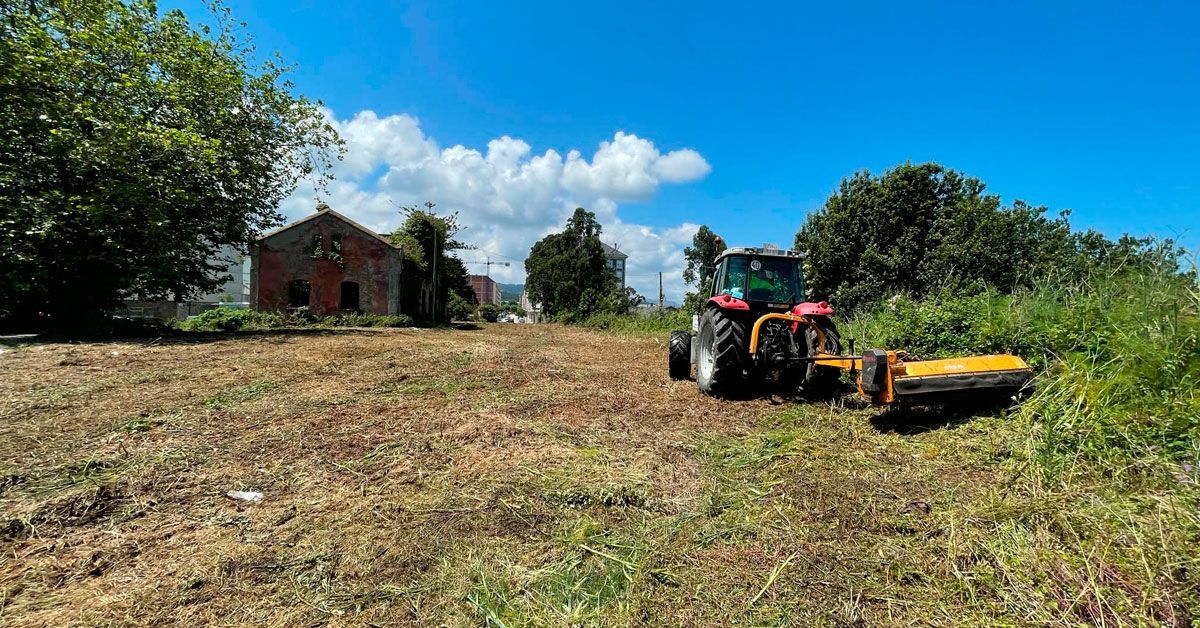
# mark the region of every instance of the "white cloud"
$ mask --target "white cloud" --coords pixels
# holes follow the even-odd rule
[[[628,283],[652,301],[657,299],[657,272],[663,271],[667,301],[679,302],[685,289],[682,281],[683,249],[698,228],[690,222],[666,229],[626,223],[618,215],[619,202],[650,200],[662,185],[699,181],[712,170],[699,152],[688,148],[662,153],[651,140],[620,131],[600,145],[588,160],[580,150],[570,149],[565,158],[552,148],[536,154],[527,142],[505,135],[489,141],[485,151],[458,145],[443,148],[424,133],[417,118],[404,114],[381,117],[367,109],[345,121],[325,112],[348,145],[345,159],[334,167],[336,178],[323,198],[331,207],[372,228],[383,231],[397,227],[400,218],[396,205],[418,205],[430,199],[442,210],[458,210],[460,223],[466,227],[460,237],[480,250],[459,252],[464,260],[498,259],[512,264],[508,267],[492,267],[492,276],[507,283],[524,280],[523,261],[533,243],[548,233],[560,230],[574,207],[582,206],[596,213],[604,228],[602,239],[628,253]],[[314,210],[312,186],[306,184],[283,203],[281,210],[290,220],[301,217]],[[482,272],[482,265],[468,265],[471,272]]]

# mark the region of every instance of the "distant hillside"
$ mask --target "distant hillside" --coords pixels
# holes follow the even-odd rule
[[[523,290],[523,284],[512,284],[498,283],[500,288],[503,301],[518,301]]]

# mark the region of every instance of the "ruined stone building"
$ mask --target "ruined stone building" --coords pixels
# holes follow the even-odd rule
[[[420,318],[432,318],[432,290],[426,281],[409,279],[402,281],[403,259],[400,249],[386,237],[358,224],[330,209],[323,209],[311,215],[261,236],[252,248],[250,298],[252,306],[261,312],[306,307],[315,315],[322,316],[342,311],[354,311],[385,315],[405,313]]]

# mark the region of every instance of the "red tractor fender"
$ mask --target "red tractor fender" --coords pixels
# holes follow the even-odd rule
[[[742,300],[727,294],[722,294],[711,297],[707,302],[708,303],[724,309],[749,311],[749,304]]]
[[[833,314],[833,308],[825,301],[819,302],[803,302],[795,306],[792,310],[792,314],[802,316],[827,316]],[[799,328],[799,322],[794,322],[792,326],[792,333],[795,334]]]
[[[825,316],[832,315],[834,311],[828,302],[823,301],[819,302],[803,302],[795,306],[791,312],[795,315],[818,315]]]

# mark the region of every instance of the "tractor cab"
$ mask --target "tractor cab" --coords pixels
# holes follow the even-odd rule
[[[773,247],[757,248],[736,248],[727,250],[718,257],[711,287],[710,299],[727,302],[742,301],[755,310],[787,310],[804,300],[802,257],[799,253],[781,250]]]

